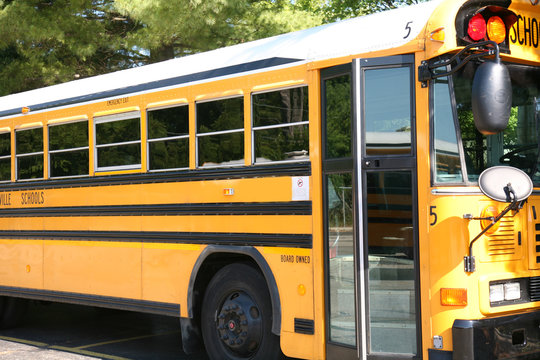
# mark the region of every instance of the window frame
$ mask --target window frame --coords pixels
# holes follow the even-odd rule
[[[452,114],[455,132],[457,140],[457,145],[460,161],[462,181],[450,182],[441,182],[437,180],[435,137],[435,113],[434,90],[435,83],[434,81],[430,82],[429,89],[429,103],[430,145],[430,164],[431,186],[441,187],[448,186],[468,186],[477,184],[477,183],[469,181],[468,172],[465,160],[465,155],[462,137],[461,130],[457,113],[457,104],[456,102],[453,75],[446,76],[448,83],[448,88],[452,110]],[[445,70],[450,71],[450,66],[447,66]]]
[[[140,170],[142,167],[142,144],[141,121],[141,112],[138,110],[132,110],[130,111],[120,112],[113,114],[93,116],[93,126],[94,134],[93,138],[94,154],[94,166],[95,172],[121,171],[124,170]],[[131,119],[138,119],[139,129],[139,139],[137,140],[103,144],[97,144],[97,127],[101,124],[126,120],[130,120]],[[140,144],[139,163],[135,164],[110,166],[99,167],[98,149],[129,145],[133,145],[136,144]]]
[[[310,155],[309,148],[311,144],[309,133],[309,128],[310,124],[309,117],[309,92],[310,88],[308,84],[302,84],[293,86],[281,88],[274,88],[256,92],[252,92],[250,95],[250,100],[251,144],[251,165],[258,165],[279,164],[297,162],[305,162],[310,160]],[[300,88],[307,88],[308,108],[307,107],[308,116],[308,120],[299,122],[289,123],[284,123],[275,125],[255,126],[254,123],[254,105],[253,96],[261,94],[283,91],[284,90],[290,90],[297,89]],[[261,130],[277,129],[287,127],[308,125],[308,153],[306,154],[307,158],[303,159],[280,160],[276,161],[258,162],[256,161],[255,132]]]
[[[191,132],[189,121],[189,103],[179,103],[175,104],[166,106],[160,106],[146,109],[146,167],[148,172],[161,172],[170,171],[187,170],[189,169],[190,147],[190,130]],[[168,137],[157,138],[151,139],[150,134],[149,118],[148,113],[154,111],[164,110],[165,109],[178,108],[181,107],[187,107],[188,111],[188,134],[183,135]],[[175,140],[181,140],[186,138],[188,141],[188,165],[185,167],[175,168],[153,169],[150,168],[151,165],[150,160],[150,144],[155,143],[168,141]]]
[[[51,123],[47,124],[47,129],[48,139],[47,137],[48,145],[47,163],[48,165],[48,177],[52,179],[74,178],[83,177],[89,176],[89,171],[87,174],[81,175],[57,176],[52,176],[51,171],[51,154],[55,154],[87,150],[89,155],[90,148],[90,144],[89,133],[88,136],[88,145],[85,147],[71,148],[67,149],[55,150],[51,150],[50,141],[50,128],[58,126],[67,125],[80,122],[86,122],[88,127],[89,123],[89,119],[85,118],[81,118],[76,120],[63,122]],[[88,164],[88,168],[90,172],[90,164]],[[90,162],[90,158],[88,161]]]
[[[194,103],[195,121],[195,161],[197,169],[218,168],[225,168],[236,167],[245,165],[246,154],[245,145],[246,140],[245,125],[245,112],[246,104],[244,95],[236,95],[231,96],[201,100]],[[201,133],[198,132],[198,122],[197,105],[203,103],[216,102],[231,99],[242,99],[243,117],[242,122],[243,126],[242,128]],[[243,133],[243,141],[242,145],[243,151],[243,158],[236,163],[211,165],[199,165],[199,139],[205,137],[220,135],[234,134],[237,133]]]
[[[30,181],[41,180],[45,179],[44,169],[43,169],[42,173],[41,177],[32,178],[26,179],[21,179],[19,176],[19,159],[21,158],[39,155],[43,156],[42,157],[42,164],[43,168],[45,167],[45,156],[44,145],[45,141],[44,136],[44,127],[41,123],[40,125],[35,124],[32,126],[24,127],[18,128],[20,129],[15,129],[15,139],[14,143],[15,157],[15,175],[16,181]],[[28,153],[19,154],[17,151],[17,133],[26,131],[35,130],[40,128],[42,133],[42,138],[41,151]]]
[[[4,128],[4,131],[0,130],[0,135],[7,134],[9,134],[10,142],[10,151],[9,155],[0,155],[0,161],[7,159],[9,159],[10,165],[10,178],[7,180],[1,180],[0,178],[0,183],[7,183],[12,181],[12,174],[13,176],[12,169],[13,171],[12,165],[12,161],[11,163],[13,149],[12,144],[13,146],[11,135],[12,135],[12,131]]]

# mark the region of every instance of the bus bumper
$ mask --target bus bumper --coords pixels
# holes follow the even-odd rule
[[[467,360],[472,359],[540,359],[540,311],[530,313],[477,320],[455,320],[452,328],[453,344],[453,359]]]

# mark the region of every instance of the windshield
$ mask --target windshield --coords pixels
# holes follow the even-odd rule
[[[435,182],[444,183],[453,183],[466,181],[476,182],[481,172],[490,166],[503,165],[514,166],[526,172],[532,179],[536,186],[540,186],[539,154],[540,118],[540,68],[513,64],[506,64],[510,72],[513,90],[513,98],[511,114],[507,129],[500,134],[484,136],[476,130],[472,113],[471,98],[471,91],[474,74],[479,64],[471,62],[450,78],[436,79],[432,87],[434,129],[435,175]]]

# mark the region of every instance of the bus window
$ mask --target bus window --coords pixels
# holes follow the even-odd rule
[[[44,155],[43,150],[43,130],[40,126],[39,128],[25,129],[16,131],[16,143],[17,179],[23,180],[43,178]]]
[[[6,132],[4,133],[0,133],[0,181],[10,181],[11,179],[11,132]]]
[[[58,177],[83,176],[89,174],[89,149],[88,126],[88,120],[49,126],[49,161],[50,163],[49,170],[51,178]]]
[[[433,142],[435,158],[434,174],[436,183],[459,183],[463,181],[460,158],[453,112],[450,97],[448,81],[441,79],[437,79],[433,81],[433,117],[434,137]]]
[[[95,118],[96,153],[96,168],[98,171],[132,169],[140,168],[141,160],[140,114],[137,112],[131,112]]]
[[[244,105],[243,97],[232,98],[198,103],[196,105],[197,135],[197,150],[198,166],[205,166],[244,165]]]
[[[538,99],[540,95],[540,73],[536,68],[520,65],[506,64],[510,72],[513,87],[512,106],[508,127],[501,133],[494,135],[484,136],[476,130],[472,113],[471,96],[472,79],[471,75],[477,64],[469,63],[466,68],[453,76],[455,95],[469,181],[476,181],[481,172],[490,166],[507,165],[517,167],[530,175],[536,185],[540,184],[540,173],[538,169],[538,144],[540,128],[539,124],[540,118],[538,111]]]
[[[309,144],[308,89],[306,85],[305,87],[275,91],[253,95],[252,99],[253,113],[253,135],[255,163],[261,163],[273,161],[306,160],[309,156]]]
[[[186,105],[181,106],[151,110],[147,114],[148,128],[148,156],[149,170],[180,169],[189,167],[189,107]]]

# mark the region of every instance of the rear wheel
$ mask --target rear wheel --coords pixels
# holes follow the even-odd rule
[[[279,346],[279,337],[271,333],[272,321],[272,310],[269,292],[263,274],[247,264],[231,264],[218,271],[209,283],[203,300],[201,321],[202,333],[207,352],[211,359],[233,360],[246,359],[279,359],[281,354]]]
[[[5,329],[14,327],[18,325],[26,312],[28,304],[28,300],[24,299],[8,297],[4,297],[0,296],[0,329]]]

